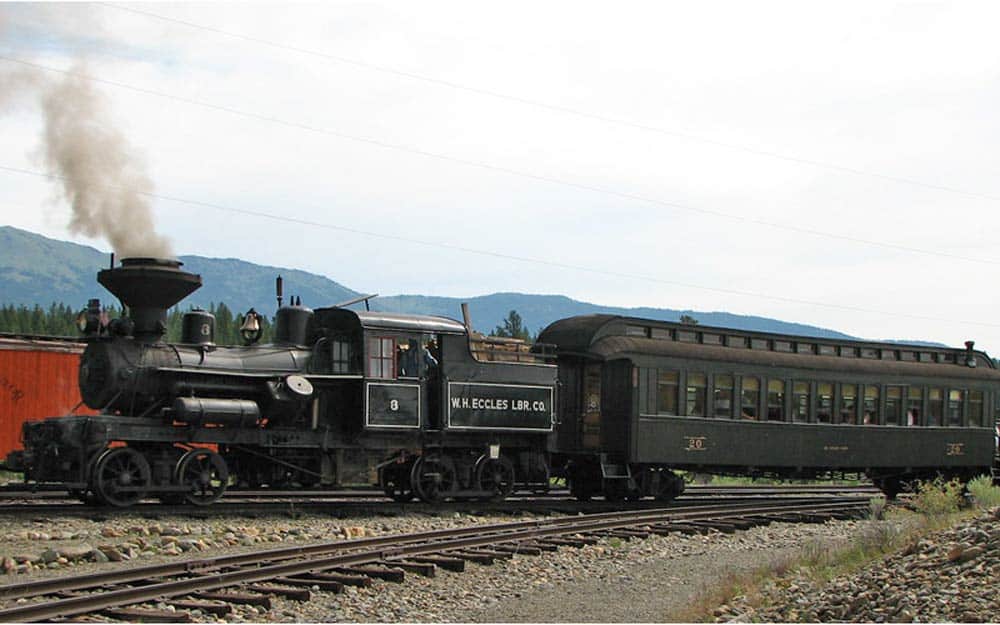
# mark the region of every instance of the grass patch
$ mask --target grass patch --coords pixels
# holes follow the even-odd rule
[[[675,616],[674,620],[685,622],[712,622],[721,615],[719,607],[737,601],[756,609],[766,606],[765,586],[770,584],[783,585],[792,583],[791,574],[795,573],[795,579],[804,578],[819,586],[839,576],[852,574],[872,563],[915,544],[921,537],[954,521],[955,515],[937,514],[932,517],[905,512],[886,511],[883,500],[877,505],[873,501],[872,517],[877,513],[890,520],[873,520],[860,528],[852,540],[845,544],[831,544],[821,541],[810,542],[794,555],[776,560],[767,566],[745,574],[730,574],[698,596],[684,612]]]
[[[914,509],[927,517],[935,517],[956,514],[962,506],[964,485],[960,480],[956,479],[945,481],[942,477],[929,481],[923,481],[919,483],[913,502]]]
[[[982,508],[990,508],[996,506],[1000,506],[1000,487],[993,485],[991,477],[986,475],[982,475],[975,478],[968,483],[967,488],[973,499],[976,505]]]

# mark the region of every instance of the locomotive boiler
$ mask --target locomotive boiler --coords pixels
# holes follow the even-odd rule
[[[128,309],[128,315],[105,323],[95,300],[79,320],[87,345],[81,358],[79,382],[83,402],[100,414],[45,419],[24,424],[23,449],[8,456],[8,468],[24,471],[27,482],[62,484],[83,498],[117,506],[128,506],[147,496],[199,504],[213,503],[230,484],[279,487],[378,483],[393,498],[435,501],[447,496],[503,498],[518,484],[548,485],[547,445],[554,423],[556,368],[530,352],[475,351],[468,327],[449,318],[356,311],[335,307],[312,310],[295,301],[277,310],[274,343],[258,346],[259,319],[251,308],[241,329],[246,346],[216,346],[213,316],[199,309],[184,314],[181,342],[165,343],[167,311],[202,285],[200,276],[183,271],[179,261],[133,258],[98,273],[98,280]]]

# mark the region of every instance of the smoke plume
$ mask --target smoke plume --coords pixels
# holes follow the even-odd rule
[[[87,74],[82,64],[78,64],[66,78],[43,89],[41,93],[41,104],[44,120],[42,155],[51,172],[58,176],[61,194],[73,209],[69,229],[73,232],[106,239],[120,257],[148,256],[161,258],[173,256],[169,240],[155,232],[153,214],[147,196],[154,189],[142,159],[113,124],[103,99],[90,82],[80,76]]]
[[[43,142],[39,153],[58,183],[60,195],[71,205],[72,216],[68,226],[71,232],[104,238],[120,257],[148,256],[161,258],[173,256],[169,240],[155,232],[153,215],[147,194],[154,188],[141,157],[115,126],[103,98],[82,75],[86,74],[83,62],[79,63],[65,78],[55,81],[34,69],[15,69],[9,64],[0,64],[0,114],[25,105],[39,103],[44,117]],[[8,20],[10,6],[0,7],[0,43],[5,43],[12,32]]]

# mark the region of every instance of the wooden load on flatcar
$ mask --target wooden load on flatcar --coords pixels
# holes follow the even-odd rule
[[[907,483],[940,475],[965,479],[989,472],[996,461],[995,406],[1000,390],[1000,375],[991,358],[968,343],[965,349],[799,337],[603,315],[592,315],[559,320],[544,330],[538,340],[557,345],[561,390],[556,466],[564,467],[577,497],[585,498],[601,493],[610,498],[649,495],[673,497],[680,487],[671,470],[793,478],[830,478],[845,474],[866,475],[889,496],[895,496]]]

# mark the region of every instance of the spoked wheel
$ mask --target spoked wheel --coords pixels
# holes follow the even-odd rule
[[[409,473],[406,469],[406,465],[400,464],[393,464],[382,468],[379,475],[380,485],[385,494],[397,502],[404,503],[410,501],[414,498],[414,494]]]
[[[177,484],[186,486],[189,490],[184,494],[184,499],[191,504],[203,506],[212,504],[220,498],[226,489],[229,478],[229,471],[224,459],[218,453],[205,449],[194,449],[184,454],[177,464],[175,477]]]
[[[142,499],[151,482],[151,475],[149,463],[140,453],[129,447],[118,447],[107,450],[100,455],[95,463],[91,480],[93,493],[101,503],[117,507],[129,507]]]
[[[453,462],[449,458],[435,455],[421,456],[415,463],[411,471],[411,481],[412,489],[416,496],[425,502],[431,503],[440,501],[446,497],[455,490],[456,482],[456,473]]]
[[[505,457],[491,458],[484,456],[477,461],[476,468],[476,481],[478,489],[488,492],[487,498],[494,501],[501,501],[513,493],[515,486],[515,469],[510,460]]]

